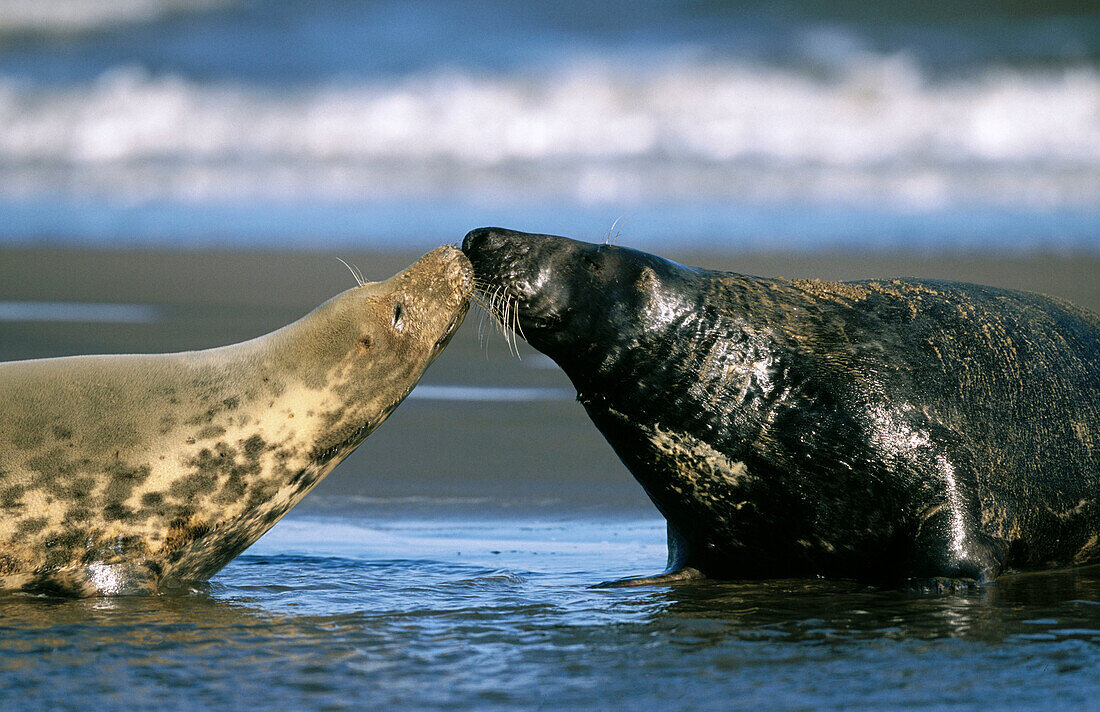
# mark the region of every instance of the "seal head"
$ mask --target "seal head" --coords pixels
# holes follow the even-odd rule
[[[688,267],[637,250],[484,227],[467,234],[464,244],[484,299],[515,314],[516,331],[562,366],[590,417],[669,522],[670,561],[663,582],[703,574],[718,577],[820,575],[938,587],[991,580],[1006,567],[1035,568],[1081,564],[1100,559],[1100,317],[1052,298],[971,284],[910,280],[841,283],[760,278]]]

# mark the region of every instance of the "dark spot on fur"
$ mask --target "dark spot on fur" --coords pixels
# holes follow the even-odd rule
[[[73,434],[71,429],[63,426],[54,425],[52,429],[54,437],[59,440],[69,440],[72,438]]]
[[[77,559],[76,552],[84,547],[87,538],[85,533],[81,530],[73,528],[67,528],[64,532],[45,538],[44,545],[46,549],[45,568],[56,568]]]
[[[260,468],[257,466],[237,466],[230,470],[229,476],[221,490],[215,499],[216,502],[223,503],[233,502],[239,500],[244,494],[247,489],[247,476],[258,474]]]
[[[23,568],[18,560],[10,555],[0,554],[0,575],[5,575],[19,572]]]
[[[202,449],[198,455],[186,463],[197,472],[180,478],[173,482],[169,490],[172,496],[188,502],[199,495],[209,493],[217,486],[219,478],[232,476],[236,458],[236,450],[223,442],[218,442],[213,451],[207,448]]]
[[[170,485],[169,492],[173,497],[186,501],[191,501],[197,496],[211,491],[214,487],[217,479],[215,473],[208,471],[202,471],[178,478]]]
[[[171,521],[164,543],[164,547],[171,552],[170,557],[173,561],[177,561],[182,555],[182,549],[189,544],[210,532],[212,528],[205,522],[192,523],[181,519]]]
[[[260,481],[252,484],[248,491],[248,499],[246,503],[246,509],[251,510],[258,508],[260,505],[272,499],[279,489],[279,483],[276,481]]]
[[[72,474],[74,467],[73,463],[65,454],[64,450],[58,448],[40,454],[30,458],[26,461],[27,468],[39,473],[43,476],[37,480],[43,484],[52,484],[59,481],[63,481]]]
[[[111,502],[106,505],[103,510],[103,516],[105,521],[120,521],[128,519],[132,517],[134,513],[130,509],[118,502]]]
[[[118,463],[111,466],[108,471],[109,474],[113,480],[123,481],[135,484],[139,484],[148,478],[151,473],[148,465],[141,465],[137,467],[130,467],[122,463]]]
[[[163,493],[159,492],[148,492],[144,494],[143,493],[141,501],[143,507],[150,508],[154,508],[159,506],[163,503],[164,497]]]
[[[151,474],[149,466],[143,465],[136,467],[131,467],[122,462],[112,463],[108,470],[110,478],[104,492],[104,516],[109,521],[126,519],[132,516],[133,512],[122,504],[129,498],[135,486],[145,481]]]
[[[198,455],[187,462],[188,466],[198,470],[199,472],[208,473],[216,472],[219,468],[220,464],[212,451],[207,448],[203,448]]]
[[[26,490],[25,486],[19,485],[13,485],[0,490],[0,507],[8,508],[12,508],[22,505],[21,499]]]
[[[218,437],[222,435],[226,432],[226,428],[216,425],[208,425],[201,429],[196,436],[197,439],[210,439]]]
[[[253,435],[244,442],[243,445],[245,454],[249,459],[256,460],[266,447],[266,442],[258,435]]]
[[[224,399],[210,407],[203,413],[185,421],[189,425],[208,425],[220,413],[227,410],[234,410],[238,408],[240,404],[240,398],[237,396],[232,396]]]
[[[86,500],[90,496],[95,484],[95,479],[89,476],[84,476],[73,479],[69,482],[67,488],[69,497],[76,501],[81,501]]]
[[[86,508],[77,506],[70,509],[65,513],[65,522],[80,522],[87,521],[91,516],[91,511]]]
[[[20,533],[36,533],[46,527],[49,522],[48,518],[43,517],[27,518],[20,522],[17,527],[17,531]]]

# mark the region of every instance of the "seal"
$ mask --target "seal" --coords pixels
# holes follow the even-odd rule
[[[584,409],[669,523],[669,568],[663,575],[634,582],[669,582],[703,575],[718,578],[826,576],[928,590],[955,589],[993,580],[1005,569],[1038,569],[1100,562],[1100,316],[1054,298],[973,284],[907,279],[839,283],[761,278],[689,267],[637,250],[485,227],[468,233],[463,243],[484,301],[534,347],[556,361],[572,381]]]
[[[0,363],[0,589],[75,595],[110,595],[149,592],[212,576],[271,527],[377,427],[408,394],[463,320],[474,285],[469,262],[457,248],[444,246],[428,254],[406,270],[384,282],[365,283],[336,296],[296,322],[256,339],[215,349],[170,354],[83,356]]]

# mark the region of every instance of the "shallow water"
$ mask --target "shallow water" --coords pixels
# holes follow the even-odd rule
[[[10,597],[0,600],[0,678],[4,709],[188,707],[358,709],[638,708],[703,709],[1086,709],[1100,696],[1100,569],[1009,577],[979,593],[941,598],[873,590],[856,584],[803,580],[604,589],[590,587],[605,578],[657,570],[662,564],[661,521],[653,517],[594,518],[566,513],[542,519],[459,519],[401,514],[402,505],[389,503],[381,519],[291,517],[201,589],[140,598],[65,600]]]

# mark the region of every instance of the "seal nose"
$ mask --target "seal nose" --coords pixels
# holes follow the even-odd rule
[[[515,231],[497,227],[484,227],[472,230],[465,237],[462,244],[462,251],[468,256],[479,251],[489,251],[499,249],[508,244],[511,238],[525,235]]]
[[[462,239],[462,251],[469,255],[472,251],[481,250],[483,244],[493,237],[493,228],[478,228],[466,233],[466,237]]]

